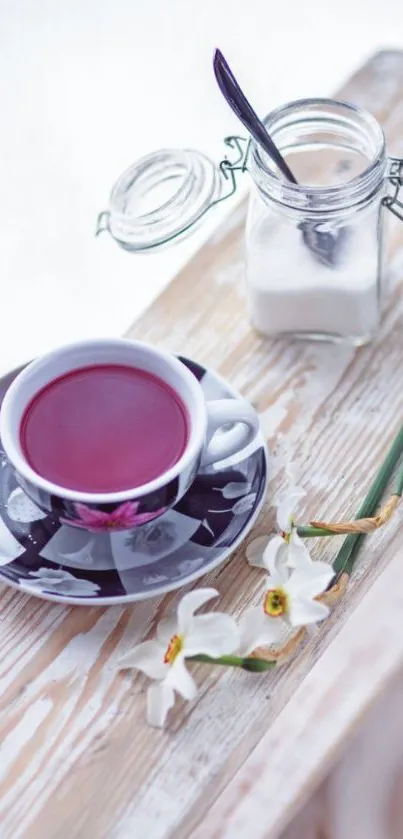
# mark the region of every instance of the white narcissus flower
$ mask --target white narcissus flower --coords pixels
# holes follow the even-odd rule
[[[260,645],[270,645],[279,641],[284,636],[284,630],[313,624],[327,617],[330,610],[325,604],[318,601],[317,597],[325,591],[334,575],[333,567],[323,562],[312,562],[301,564],[299,568],[291,570],[281,562],[277,565],[271,561],[267,568],[269,572],[266,590],[261,604],[247,611],[240,621],[241,639],[240,647],[242,655],[247,655]]]
[[[165,618],[158,624],[156,638],[139,644],[127,653],[119,662],[119,669],[137,668],[158,682],[148,688],[147,699],[147,718],[150,725],[157,727],[163,727],[168,712],[174,703],[175,692],[187,700],[194,699],[197,693],[197,686],[192,676],[186,668],[185,659],[196,655],[203,654],[215,658],[235,652],[239,646],[239,629],[233,618],[223,613],[210,613],[195,615],[195,611],[219,593],[211,587],[187,592],[178,604],[176,617]]]
[[[264,537],[260,537],[250,543],[246,551],[246,556],[249,564],[257,567],[266,568],[276,560],[277,565],[282,563],[291,568],[296,568],[303,564],[308,564],[312,562],[309,551],[302,541],[297,532],[294,515],[300,501],[306,494],[302,488],[294,486],[284,497],[277,507],[276,521],[280,533],[272,538],[268,537],[264,543]]]

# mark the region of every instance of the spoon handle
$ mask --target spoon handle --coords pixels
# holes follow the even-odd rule
[[[232,109],[256,141],[267,153],[275,163],[286,179],[296,185],[297,181],[291,170],[268,134],[264,125],[255,112],[239,86],[226,60],[220,50],[216,49],[213,64],[216,79],[222,93]]]

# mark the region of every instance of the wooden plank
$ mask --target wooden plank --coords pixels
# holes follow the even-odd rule
[[[347,616],[395,554],[400,542],[393,524],[370,539],[346,600],[290,666],[263,678],[199,666],[195,672],[202,689],[194,705],[177,703],[165,733],[148,729],[144,717],[146,680],[140,675],[116,672],[117,656],[147,634],[175,599],[175,595],[129,608],[90,609],[68,608],[28,598],[1,587],[2,643],[0,709],[0,839],[83,839],[144,839],[187,838],[254,749],[326,649],[331,647]],[[294,454],[308,492],[304,513],[333,517],[353,513],[403,416],[403,359],[401,349],[403,318],[403,231],[392,225],[389,286],[382,329],[377,341],[365,350],[264,340],[251,330],[246,313],[243,290],[243,206],[203,249],[132,329],[130,335],[182,352],[216,368],[251,400],[260,413],[263,429],[274,452],[287,446]],[[339,91],[341,96],[369,108],[386,125],[391,152],[398,152],[403,134],[403,54],[387,52],[376,55]],[[228,562],[202,581],[219,589],[222,608],[237,614],[257,599],[262,583],[260,574],[246,566],[243,545]],[[253,534],[268,532],[273,522],[269,501]],[[334,541],[317,545],[316,554],[330,560],[337,546]],[[273,462],[273,489],[282,488],[283,476],[280,460]]]
[[[315,792],[292,820],[279,839],[344,839],[351,836],[362,837],[366,839],[400,839],[403,835],[403,765],[402,760],[403,738],[403,717],[401,713],[403,698],[403,669],[390,684],[389,679],[385,680],[382,694],[356,730],[347,732],[342,754]],[[377,670],[377,661],[373,662],[371,678]]]
[[[403,581],[401,575],[403,550],[399,549],[390,564],[375,582],[356,609],[347,619],[341,631],[312,669],[260,742],[237,772],[198,828],[192,831],[190,839],[242,839],[248,835],[248,827],[253,824],[253,839],[272,839],[287,824],[295,810],[316,786],[338,754],[342,746],[351,741],[351,733],[378,697],[391,686],[401,670],[403,659],[403,636],[401,632],[401,617],[403,606]],[[394,722],[395,736],[403,731],[396,718]],[[361,764],[360,772],[364,786],[365,766]],[[356,789],[357,809],[360,809],[360,793]],[[355,826],[352,818],[350,825],[352,835]],[[379,603],[387,604],[386,608],[379,610]],[[384,772],[389,769],[385,760]]]

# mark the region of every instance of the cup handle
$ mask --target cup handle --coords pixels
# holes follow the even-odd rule
[[[210,401],[206,403],[207,415],[207,429],[206,442],[201,461],[201,466],[206,466],[226,458],[242,450],[254,439],[259,429],[259,423],[257,415],[253,408],[245,401],[234,399],[221,399],[223,400]],[[232,423],[236,424],[219,435],[215,434],[221,427]]]

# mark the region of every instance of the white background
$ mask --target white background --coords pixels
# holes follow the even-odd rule
[[[1,289],[0,372],[56,345],[82,337],[122,333],[167,282],[218,220],[219,214],[193,238],[159,254],[140,256],[123,252],[107,234],[94,238],[96,214],[107,206],[110,189],[120,172],[143,154],[161,147],[196,147],[219,159],[224,135],[240,129],[215,85],[211,65],[214,46],[220,46],[259,112],[263,113],[291,98],[330,94],[374,49],[403,46],[403,3],[399,0],[259,0],[13,0],[0,0],[0,267]]]

